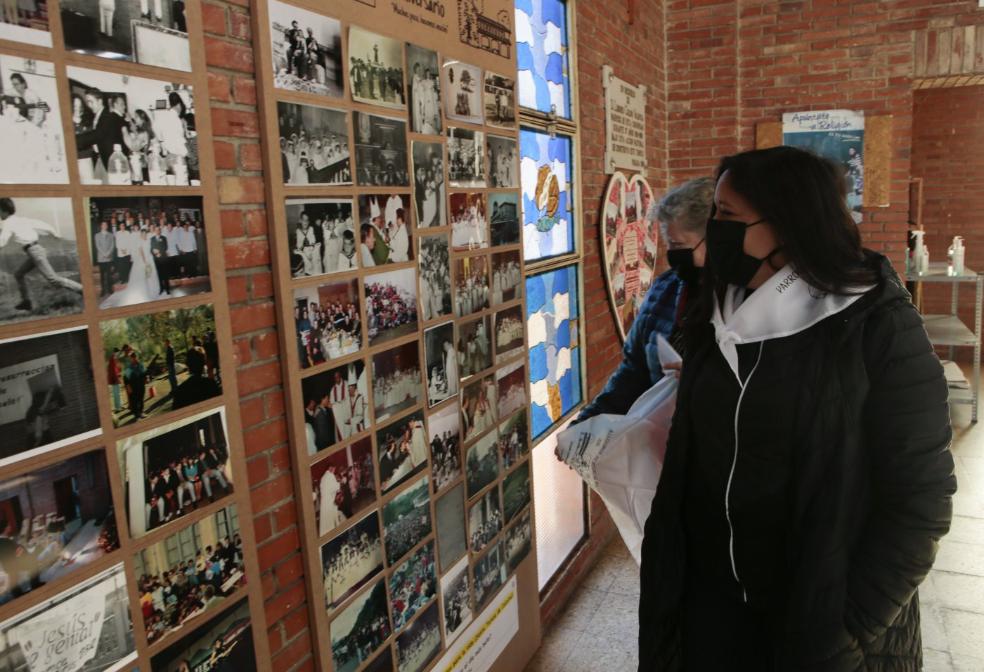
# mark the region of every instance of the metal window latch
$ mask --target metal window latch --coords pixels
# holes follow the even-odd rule
[[[550,138],[555,138],[557,133],[557,122],[556,105],[551,103],[551,109],[547,116],[548,121],[546,129]]]

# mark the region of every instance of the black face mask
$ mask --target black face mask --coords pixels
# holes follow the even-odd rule
[[[706,236],[707,248],[707,257],[706,264],[715,277],[722,282],[744,287],[752,280],[764,261],[770,258],[781,248],[777,247],[764,258],[753,257],[744,252],[744,241],[746,229],[766,220],[762,219],[748,224],[737,221],[711,219],[708,224]]]
[[[693,248],[687,248],[669,249],[667,252],[668,263],[682,281],[688,285],[695,285],[699,282],[700,270],[694,263],[693,252],[704,242],[703,239]]]

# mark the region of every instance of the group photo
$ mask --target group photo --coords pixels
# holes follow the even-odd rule
[[[294,289],[293,295],[296,342],[300,369],[309,368],[356,352],[361,349],[363,340],[358,281],[351,280]]]
[[[469,322],[463,322],[458,325],[458,338],[457,349],[461,378],[466,379],[487,369],[492,366],[492,351],[490,317],[484,316]]]
[[[392,566],[433,531],[431,530],[429,478],[425,475],[417,482],[404,490],[383,506],[383,521],[387,563]]]
[[[418,317],[417,304],[417,283],[415,269],[410,268],[365,277],[366,307],[366,317],[368,325],[368,334],[370,346],[378,345],[417,332]]]
[[[519,184],[519,177],[518,173],[519,167],[517,160],[518,153],[516,139],[490,135],[487,138],[487,146],[489,165],[489,186],[495,188],[517,188]]]
[[[355,154],[357,174],[356,183],[360,186],[410,186],[407,150],[406,123],[403,119],[380,116],[356,110],[353,114],[353,123],[355,135]]]
[[[276,0],[270,0],[268,7],[271,37],[274,87],[281,89],[339,98],[343,92],[342,46],[341,24],[337,20]]]
[[[395,568],[389,578],[391,611],[395,630],[400,630],[435,597],[437,589],[436,562],[433,540],[420,548],[404,562]]]
[[[494,324],[494,346],[497,364],[510,357],[515,356],[522,348],[524,341],[524,332],[523,309],[520,304],[495,313]]]
[[[502,530],[503,520],[500,506],[499,487],[493,487],[469,507],[469,537],[471,552],[477,553],[483,550],[496,536]]]
[[[430,236],[421,236],[419,265],[420,283],[420,299],[423,321],[428,322],[451,314],[452,306],[450,270],[450,255],[447,234],[439,234]]]
[[[68,184],[67,158],[54,65],[49,62],[4,54],[0,54],[0,136],[3,140],[5,155],[18,157],[17,161],[0,162],[0,183],[13,184]]]
[[[461,407],[464,435],[464,441],[469,441],[495,425],[497,390],[493,375],[491,374],[482,379],[471,383],[463,388],[461,403]]]
[[[419,352],[419,341],[412,341],[401,346],[373,355],[373,397],[376,423],[380,422],[420,403],[422,385]]]
[[[506,471],[529,453],[527,410],[524,410],[502,422],[498,428],[498,447],[502,462],[502,468]]]
[[[519,251],[496,253],[492,254],[492,305],[498,305],[503,303],[522,299],[523,275]]]
[[[462,475],[462,465],[460,431],[460,421],[458,403],[453,403],[428,416],[431,464],[435,492],[439,492],[456,480]]]
[[[427,381],[428,406],[433,407],[458,394],[460,377],[457,357],[454,345],[454,322],[449,322],[426,329],[424,337]]]
[[[327,534],[374,503],[376,499],[375,472],[371,438],[366,437],[334,452],[311,466],[312,493],[319,537]]]
[[[467,494],[470,500],[484,488],[495,481],[500,472],[497,448],[498,437],[495,430],[487,433],[466,449],[465,473],[466,477]]]
[[[408,91],[412,132],[421,134],[436,135],[442,133],[441,110],[441,92],[438,57],[437,52],[407,43],[406,48],[406,59],[409,78]]]
[[[320,550],[324,591],[325,608],[330,612],[367,583],[383,569],[383,553],[378,512],[372,511],[352,526],[322,546]]]
[[[465,527],[464,483],[458,483],[436,500],[435,507],[435,523],[438,546],[439,563],[442,572],[448,571],[450,567],[467,553],[467,543]]]
[[[98,277],[100,308],[118,307],[208,292],[211,288],[204,210],[201,196],[178,196],[174,197],[134,197],[112,198],[93,197],[88,200],[90,243],[94,275]]]
[[[526,406],[526,388],[527,378],[524,360],[520,360],[496,371],[496,376],[498,388],[498,413],[500,417],[508,417],[516,411]]]
[[[531,512],[527,511],[522,514],[517,522],[510,528],[506,532],[503,544],[507,562],[507,570],[510,574],[516,571],[521,562],[527,557],[532,548],[532,537]]]
[[[116,446],[126,500],[130,535],[136,538],[227,496],[234,492],[224,409],[209,411],[120,440]]]
[[[515,516],[531,502],[530,483],[530,462],[524,462],[512,472],[506,475],[502,484],[502,499],[504,524],[510,523]]]
[[[405,108],[406,104],[404,88],[403,53],[403,42],[376,34],[356,26],[351,26],[349,30],[348,61],[350,84],[353,99],[358,102],[400,109]]]
[[[485,607],[492,597],[505,582],[507,577],[505,562],[502,557],[501,542],[496,542],[487,553],[474,564],[473,570],[475,585],[475,608],[478,613]]]
[[[489,247],[489,238],[487,221],[486,196],[481,193],[451,193],[450,198],[450,215],[452,230],[452,246],[455,253]]]
[[[496,247],[510,245],[519,245],[520,239],[518,197],[516,193],[493,193],[488,196],[490,215],[489,220],[491,232],[491,246]]]
[[[401,634],[396,639],[396,646],[399,672],[422,672],[437,656],[441,650],[441,637],[438,604],[434,603]]]
[[[199,403],[222,394],[222,375],[219,345],[215,329],[214,306],[207,304],[194,307],[134,316],[100,323],[113,422],[118,427]]]
[[[83,310],[83,298],[77,241],[71,198],[18,198],[0,197],[0,325],[27,320],[77,314]]]
[[[443,66],[443,86],[445,106],[445,114],[448,119],[478,125],[483,124],[483,83],[482,72],[480,68],[454,60],[446,60]]]
[[[490,308],[489,267],[489,258],[484,255],[474,257],[460,257],[454,260],[455,293],[455,312],[458,317],[465,317]]]
[[[467,559],[463,560],[440,579],[441,600],[444,614],[444,635],[446,643],[450,645],[457,636],[473,621],[473,614],[469,574]]]
[[[444,172],[443,145],[439,143],[412,141],[412,163],[414,183],[414,196],[418,228],[441,227],[446,226],[447,222]]]
[[[447,131],[447,148],[450,186],[458,188],[482,188],[486,186],[485,151],[484,132],[454,127],[449,127]]]
[[[515,79],[485,71],[484,92],[485,120],[488,125],[504,128],[515,128],[516,124],[515,107]]]
[[[352,184],[352,175],[347,114],[343,111],[281,101],[277,103],[279,139],[284,184],[294,186],[321,184],[340,186]]]
[[[257,668],[255,656],[248,600],[244,597],[239,603],[212,620],[205,622],[151,658],[151,672],[187,672],[191,670],[206,669],[210,672],[255,672]]]
[[[330,623],[330,633],[333,669],[337,672],[353,672],[365,663],[389,637],[392,632],[389,619],[385,580],[380,578],[372,587],[367,589],[335,617]]]
[[[400,194],[359,195],[360,230],[359,235],[359,252],[360,264],[364,268],[411,261],[414,257],[414,250],[410,219],[411,215],[409,196]]]
[[[352,271],[359,268],[358,253],[358,242],[356,237],[352,200],[348,198],[287,198],[285,205],[291,273],[294,278],[307,277]]]
[[[307,450],[310,456],[363,432],[369,427],[369,408],[365,364],[361,359],[305,378],[301,382]]]
[[[385,494],[414,476],[426,470],[428,462],[427,436],[423,412],[417,411],[378,431],[376,435],[378,455],[378,468],[381,492]]]
[[[81,327],[45,334],[0,340],[0,432],[4,438],[0,445],[0,467],[30,457],[103,433],[100,425],[87,328]]]
[[[167,82],[69,66],[68,73],[79,175],[83,184],[196,186],[200,184],[199,152],[195,119],[195,97],[190,85],[175,85]]]

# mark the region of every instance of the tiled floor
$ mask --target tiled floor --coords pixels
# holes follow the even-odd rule
[[[970,425],[969,406],[956,406],[953,411],[955,432],[953,448],[959,489],[954,502],[955,514],[950,534],[943,540],[934,569],[920,590],[926,672],[984,672],[984,407],[979,425]],[[558,620],[544,636],[542,646],[525,672],[634,672],[637,668],[637,609],[639,587],[638,569],[618,537],[609,547]]]

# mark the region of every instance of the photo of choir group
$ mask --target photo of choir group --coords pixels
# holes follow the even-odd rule
[[[279,102],[277,107],[282,176],[284,184],[295,186],[313,184],[346,185],[351,184],[352,179],[347,115],[343,111],[307,105]]]
[[[378,513],[374,511],[321,547],[321,557],[326,609],[332,610],[383,570],[383,553]]]
[[[294,289],[294,313],[298,358],[301,368],[309,368],[357,352],[363,343],[358,281],[352,280]]]
[[[489,258],[485,255],[476,257],[460,257],[455,260],[454,268],[455,286],[455,313],[459,318],[469,316],[475,313],[487,310],[490,306]]]
[[[348,199],[287,199],[285,206],[291,274],[294,278],[314,276],[351,271],[359,267],[352,201]]]
[[[416,405],[421,401],[422,384],[418,341],[413,341],[387,351],[374,355],[372,360],[373,398],[376,423],[380,422]]]
[[[497,363],[516,355],[518,350],[522,347],[525,340],[524,333],[524,323],[522,311],[522,306],[517,305],[495,313],[494,322],[494,347]]]
[[[375,502],[376,498],[375,471],[371,438],[366,437],[339,450],[312,465],[311,470],[314,507],[318,525],[318,537],[324,536]]]
[[[520,258],[520,253],[516,251],[498,253],[492,254],[492,301],[493,305],[514,301],[522,298],[523,280]]]

